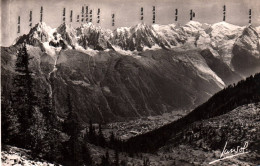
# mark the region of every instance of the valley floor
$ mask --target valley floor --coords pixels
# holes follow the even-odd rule
[[[120,122],[110,123],[104,126],[103,127],[103,131],[105,136],[108,138],[112,131],[118,138],[119,138],[123,140],[129,139],[131,137],[148,132],[155,129],[167,124],[168,124],[184,116],[190,112],[189,110],[176,110],[169,113],[165,113],[161,115],[155,116],[150,116],[136,119],[127,121],[125,122]]]

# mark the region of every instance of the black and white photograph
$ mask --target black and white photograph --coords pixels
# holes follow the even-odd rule
[[[260,166],[260,0],[0,0],[1,99],[1,166],[7,166]]]

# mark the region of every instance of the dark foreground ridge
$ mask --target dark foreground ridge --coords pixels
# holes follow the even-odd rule
[[[163,146],[172,138],[176,136],[185,128],[190,125],[194,122],[203,120],[222,115],[227,113],[241,105],[252,103],[256,103],[260,101],[260,75],[259,73],[254,76],[251,76],[246,79],[239,82],[235,85],[231,85],[217,93],[206,102],[199,106],[186,116],[170,124],[164,126],[160,128],[147,133],[129,139],[125,144],[126,148],[131,152],[155,152],[159,148]]]

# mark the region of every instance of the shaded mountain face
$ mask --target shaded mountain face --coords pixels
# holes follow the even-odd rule
[[[218,58],[214,56],[211,50],[207,49],[203,50],[201,52],[202,57],[206,60],[206,61],[210,69],[216,73],[227,85],[234,83],[241,79],[241,76],[237,73],[231,70],[229,66],[224,62]]]

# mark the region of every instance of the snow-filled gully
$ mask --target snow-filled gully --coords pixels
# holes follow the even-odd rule
[[[53,70],[51,72],[50,71],[48,75],[49,87],[50,92],[49,95],[51,99],[53,94],[53,93],[51,81],[51,76],[57,69],[56,64],[57,66],[57,61],[59,57],[59,54],[58,54],[52,58],[54,58],[54,63]]]

